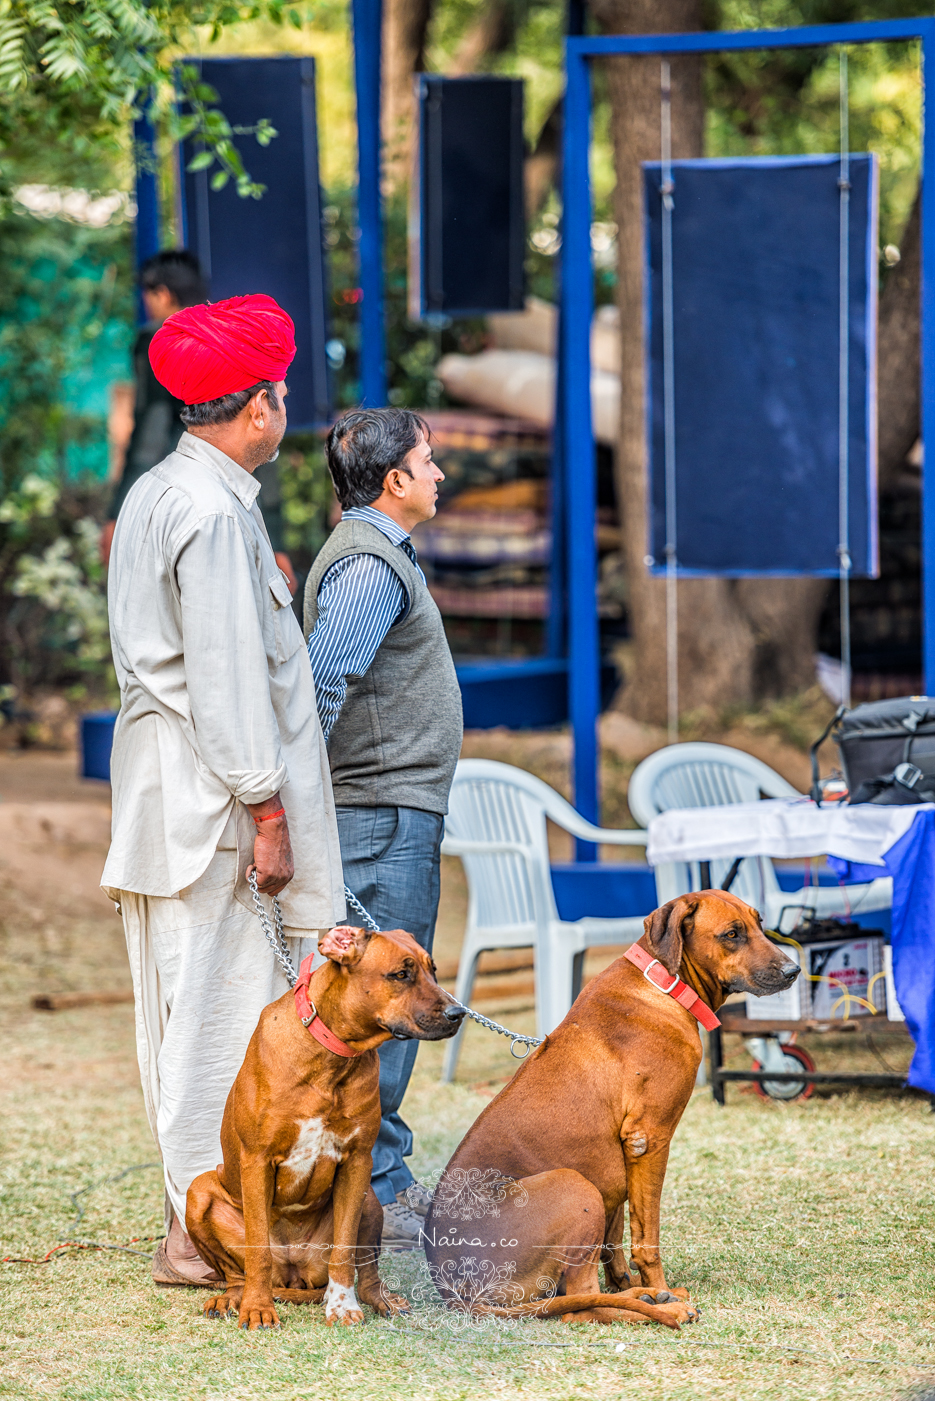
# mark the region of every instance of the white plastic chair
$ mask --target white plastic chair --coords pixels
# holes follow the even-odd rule
[[[801,797],[800,793],[766,764],[744,752],[725,745],[697,742],[669,745],[643,760],[630,778],[627,803],[634,817],[646,828],[656,815],[675,808],[711,807],[766,798]],[[732,892],[759,910],[767,927],[778,928],[784,908],[806,906],[820,916],[842,916],[850,909],[861,913],[889,908],[892,902],[892,880],[886,876],[862,885],[829,887],[809,886],[792,892],[781,890],[770,858],[750,856],[743,861],[731,886]],[[664,863],[654,868],[660,904],[702,886],[699,862]],[[710,888],[717,888],[724,881],[732,863],[723,859],[710,861]]]
[[[569,803],[545,783],[523,770],[495,761],[468,759],[459,761],[451,793],[442,853],[462,858],[468,885],[468,914],[455,991],[458,1000],[469,1004],[482,951],[533,946],[534,954],[538,1035],[543,1036],[555,1028],[568,1012],[579,988],[584,950],[599,945],[630,944],[643,935],[643,918],[560,920],[552,887],[546,825],[547,817],[577,838],[601,844],[646,847],[646,831],[601,829],[584,820]],[[442,1078],[449,1082],[455,1074],[464,1028],[448,1043]]]

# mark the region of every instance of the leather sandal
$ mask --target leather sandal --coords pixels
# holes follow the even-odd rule
[[[223,1285],[224,1281],[214,1273],[195,1279],[181,1273],[169,1260],[166,1249],[166,1242],[164,1238],[158,1245],[152,1264],[152,1277],[155,1283],[161,1287],[182,1287],[215,1289],[218,1285]]]

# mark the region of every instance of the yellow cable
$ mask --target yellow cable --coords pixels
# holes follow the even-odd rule
[[[804,964],[805,950],[799,942],[774,930],[768,931],[770,937],[797,949],[801,958],[800,968],[808,980],[818,983],[824,982],[842,989],[843,994],[831,1007],[831,1016],[842,1002],[846,1003],[844,1015],[840,1020],[848,1020],[850,1016],[850,1002],[854,1001],[868,1008],[874,1016],[879,1010],[867,1000],[849,992],[845,984],[832,975],[814,975],[806,971]],[[874,984],[879,978],[884,977],[885,973],[876,973],[870,981],[867,988],[868,998]]]
[[[830,1010],[830,1015],[833,1017],[835,1011],[842,1001],[853,1001],[866,1007],[870,1013],[875,1015],[877,1012],[877,1008],[866,999],[852,993],[845,991],[841,997],[833,1004]],[[848,1007],[842,1020],[846,1020],[849,1015],[849,1005]]]

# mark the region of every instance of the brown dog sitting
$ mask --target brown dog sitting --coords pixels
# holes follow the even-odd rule
[[[440,1040],[455,1035],[463,1013],[435,981],[433,961],[408,933],[398,930],[373,934],[360,928],[333,928],[318,944],[330,961],[310,975],[311,959],[304,962],[297,987],[264,1009],[228,1098],[221,1131],[223,1164],[193,1181],[187,1196],[186,1227],[201,1256],[226,1281],[225,1293],[208,1301],[204,1314],[215,1317],[238,1311],[241,1327],[252,1329],[279,1326],[274,1298],[299,1303],[324,1301],[327,1324],[364,1322],[354,1287],[356,1270],[359,1297],[383,1316],[409,1308],[406,1300],[386,1293],[376,1270],[384,1212],[370,1186],[371,1153],[380,1125],[378,1046],[391,1038]]]
[[[479,1117],[450,1161],[436,1191],[424,1232],[430,1273],[438,1291],[453,1307],[501,1317],[561,1315],[566,1321],[655,1321],[674,1328],[697,1317],[686,1290],[668,1291],[660,1256],[660,1201],[670,1142],[692,1091],[702,1054],[697,1020],[708,1021],[729,992],[769,995],[790,986],[799,968],[763,934],[758,913],[732,894],[709,890],[671,901],[646,918],[642,940],[585,988],[568,1014]],[[639,1285],[629,1279],[623,1245],[626,1202]],[[601,1258],[616,1292],[602,1294],[597,1267]]]

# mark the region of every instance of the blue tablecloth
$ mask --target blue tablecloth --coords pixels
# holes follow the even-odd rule
[[[916,1047],[908,1077],[909,1084],[935,1095],[935,812],[928,809],[916,814],[912,827],[883,855],[887,873],[893,877],[892,931],[893,973],[897,997]],[[862,866],[829,855],[828,864],[848,883],[875,879],[882,874],[878,866]]]

